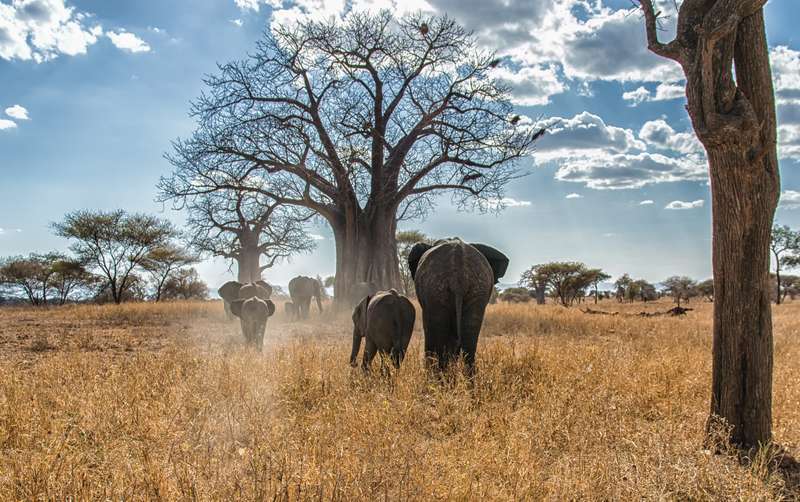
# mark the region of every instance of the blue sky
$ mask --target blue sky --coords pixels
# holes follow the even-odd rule
[[[479,2],[451,0],[417,0],[402,3],[402,8],[447,13],[475,32],[481,43],[506,57],[497,76],[511,83],[519,113],[551,126],[533,158],[520,165],[529,175],[508,186],[507,208],[498,215],[456,212],[446,196],[425,221],[404,224],[435,236],[460,235],[465,239],[490,243],[509,253],[512,263],[505,281],[512,282],[530,265],[551,260],[581,260],[617,276],[625,272],[654,281],[679,273],[702,279],[710,275],[710,203],[703,159],[684,111],[679,69],[645,51],[642,20],[626,0],[488,0]],[[244,57],[270,23],[292,22],[302,17],[342,15],[351,10],[395,5],[392,0],[189,0],[128,2],[101,0],[0,0],[0,256],[66,248],[68,243],[51,235],[48,225],[69,211],[81,208],[123,209],[161,213],[180,223],[183,216],[154,202],[156,181],[172,169],[162,156],[173,139],[190,134],[189,102],[201,92],[203,75],[214,72],[216,63]],[[800,6],[796,0],[770,0],[765,10],[779,105],[783,197],[776,221],[800,227],[800,100],[800,40],[796,27]],[[320,237],[317,250],[267,272],[267,279],[282,285],[297,273],[328,275],[334,272],[332,233],[322,223],[309,230]],[[213,287],[228,279],[227,265],[220,260],[202,263],[198,270]]]

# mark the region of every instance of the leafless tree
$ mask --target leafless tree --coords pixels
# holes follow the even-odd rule
[[[495,207],[507,182],[517,176],[516,161],[527,155],[540,132],[533,129],[529,122],[513,114],[508,89],[490,76],[500,60],[478,48],[474,37],[449,18],[412,15],[397,19],[385,11],[377,15],[352,13],[345,21],[309,22],[279,27],[268,33],[248,59],[220,66],[219,74],[206,80],[208,90],[194,103],[193,112],[200,126],[190,138],[176,142],[169,159],[175,167],[173,176],[161,180],[162,193],[177,195],[195,192],[198,184],[239,185],[283,203],[309,208],[330,223],[336,243],[335,297],[347,299],[351,285],[367,280],[383,288],[400,286],[395,234],[398,220],[422,217],[432,208],[437,193],[449,192],[460,207]]]
[[[712,393],[708,431],[729,430],[730,442],[746,449],[768,443],[771,438],[773,343],[769,285],[770,235],[779,195],[779,177],[776,143],[777,132],[774,93],[763,14],[764,0],[684,0],[679,6],[676,37],[667,44],[658,40],[659,18],[651,0],[641,0],[649,50],[679,63],[686,77],[687,109],[697,136],[706,149],[709,165],[713,221],[714,322],[713,331]]]
[[[279,203],[264,194],[240,188],[230,189],[209,184],[203,187],[204,193],[188,194],[175,199],[177,206],[187,209],[187,232],[190,245],[199,252],[232,260],[236,263],[239,283],[254,282],[261,279],[263,271],[273,266],[278,262],[297,253],[309,251],[315,247],[302,225],[314,214],[310,211]],[[265,261],[262,265],[262,256]]]

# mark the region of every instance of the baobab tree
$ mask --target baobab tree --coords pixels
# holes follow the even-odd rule
[[[336,246],[336,300],[347,299],[352,284],[372,281],[382,288],[399,287],[400,281],[395,235],[398,221],[422,216],[433,206],[437,193],[451,192],[454,202],[462,207],[494,208],[501,199],[504,186],[517,175],[516,161],[527,155],[540,132],[513,112],[508,87],[491,77],[501,60],[477,47],[476,38],[448,17],[427,17],[421,14],[395,18],[386,11],[379,14],[352,13],[345,20],[309,21],[278,27],[267,33],[247,59],[222,65],[217,75],[206,79],[207,90],[192,106],[199,127],[190,138],[175,142],[174,152],[168,156],[175,169],[172,177],[161,180],[162,189],[178,194],[194,191],[193,184],[207,179],[244,186],[280,202],[311,209],[331,224]]]
[[[731,443],[746,449],[769,443],[771,436],[773,345],[769,284],[770,234],[779,195],[779,177],[776,142],[777,130],[773,86],[763,12],[764,0],[684,0],[679,6],[676,37],[670,42],[658,41],[658,15],[651,0],[640,0],[644,15],[648,48],[654,53],[677,62],[682,68],[686,78],[687,110],[698,138],[707,151],[712,202],[712,258],[715,295],[713,333],[712,391],[708,432],[725,431]]]
[[[177,207],[187,209],[187,232],[190,246],[201,253],[225,258],[236,263],[238,281],[244,283],[261,280],[263,272],[281,260],[301,252],[309,251],[315,247],[303,225],[313,213],[279,203],[263,194],[243,189],[224,189],[214,185],[195,183],[196,194],[180,196],[173,200]]]

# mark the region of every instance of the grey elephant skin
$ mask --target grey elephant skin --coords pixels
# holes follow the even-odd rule
[[[234,315],[240,318],[242,332],[244,336],[246,345],[255,348],[260,351],[263,349],[263,344],[267,320],[275,311],[275,304],[270,300],[265,300],[256,296],[248,298],[236,300],[231,303],[231,310]]]
[[[439,369],[443,369],[454,359],[463,354],[469,374],[473,374],[476,349],[486,306],[490,299],[494,285],[506,272],[509,260],[501,251],[483,244],[470,244],[455,238],[438,241],[433,244],[418,243],[413,246],[408,257],[409,269],[414,280],[416,293],[422,309],[425,355],[429,365],[437,361]]]
[[[272,291],[272,287],[262,279],[254,283],[244,284],[237,281],[229,281],[222,285],[218,290],[218,294],[223,300],[226,318],[231,320],[235,317],[231,311],[231,302],[235,301],[241,298],[249,298],[253,296],[257,296],[265,300],[270,298]],[[246,293],[242,293],[241,289],[247,285]]]
[[[352,315],[353,325],[353,335],[352,350],[350,360],[351,365],[355,367],[362,338],[366,339],[365,348],[362,361],[362,368],[366,371],[377,352],[390,357],[395,368],[399,368],[403,360],[412,335],[416,314],[413,304],[404,296],[393,290],[379,292],[373,296],[365,296],[355,308]]]
[[[322,296],[322,286],[318,280],[310,277],[302,276],[297,276],[290,281],[288,285],[289,292],[291,299],[297,310],[299,319],[307,319],[309,315],[311,298],[315,298],[320,314],[323,311],[321,302]]]

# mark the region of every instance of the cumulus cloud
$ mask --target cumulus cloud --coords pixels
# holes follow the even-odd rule
[[[311,239],[317,241],[325,240],[327,239],[323,236],[318,234],[309,233],[311,234],[308,234]]]
[[[5,119],[0,119],[0,130],[12,129],[17,127],[17,124],[13,121]]]
[[[800,103],[800,51],[796,51],[784,46],[778,46],[770,49],[770,56],[776,95],[779,103],[794,102],[795,104]]]
[[[523,67],[516,71],[502,66],[493,71],[493,78],[506,85],[511,89],[512,99],[516,104],[524,106],[547,105],[551,96],[562,93],[567,87],[560,81],[554,66],[531,66]]]
[[[19,120],[29,120],[28,110],[20,105],[17,104],[12,106],[5,109],[5,114],[10,117]]]
[[[796,124],[779,125],[778,129],[778,151],[780,159],[788,159],[800,161],[800,123]]]
[[[118,32],[109,31],[107,34],[113,45],[119,49],[133,53],[149,52],[151,48],[146,42],[134,34],[123,30]]]
[[[583,196],[577,193],[571,193],[567,195],[564,197],[567,199],[576,199],[583,198]]]
[[[685,85],[676,83],[661,83],[656,88],[654,95],[646,87],[641,86],[632,91],[624,92],[622,96],[623,100],[632,101],[631,106],[635,106],[644,102],[680,99],[685,97]]]
[[[573,158],[560,159],[554,178],[563,181],[582,183],[590,189],[625,189],[638,188],[657,183],[691,180],[702,180],[706,178],[705,165],[697,163],[688,158],[674,158],[663,155],[644,152],[640,153],[609,154],[603,153]]]
[[[784,209],[800,209],[800,191],[790,190],[781,191],[779,206]]]
[[[230,21],[232,22],[231,23],[238,27],[242,27],[244,23],[242,19],[234,19]]]
[[[641,200],[643,201],[639,202],[639,205],[653,205],[655,201],[648,199],[645,200]]]
[[[587,151],[622,153],[634,150],[645,150],[645,143],[636,138],[633,131],[607,124],[600,117],[589,112],[583,112],[571,118],[554,117],[541,121],[537,126],[546,128],[548,133],[537,142],[536,160],[546,161],[573,155],[582,150]]]
[[[668,124],[662,119],[646,122],[639,131],[639,138],[651,145],[661,150],[671,150],[682,154],[704,156],[704,148],[697,138],[694,132],[686,132],[678,133]]]
[[[692,201],[692,202],[676,200],[671,202],[665,206],[665,209],[672,210],[685,210],[703,207],[704,203],[703,199]]]
[[[63,54],[72,56],[86,53],[87,47],[95,43],[102,34],[101,25],[91,23],[91,16],[66,5],[64,0],[16,0],[9,4],[0,2],[0,58],[7,60],[32,60],[39,62],[51,60]]]

